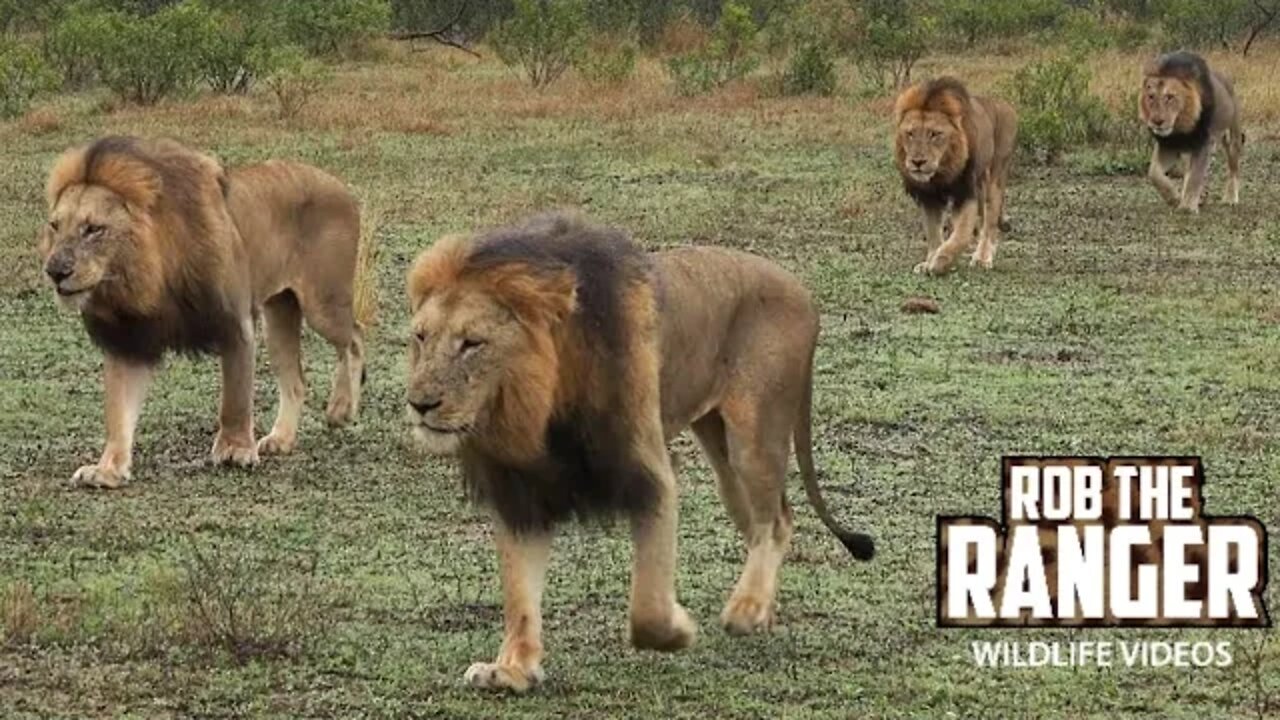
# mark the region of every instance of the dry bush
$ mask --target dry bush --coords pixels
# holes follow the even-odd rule
[[[0,629],[4,630],[0,640],[9,645],[23,645],[30,642],[38,629],[40,620],[39,606],[31,585],[24,581],[18,581],[9,585],[0,596]]]
[[[27,134],[40,136],[50,134],[60,130],[65,126],[62,117],[55,111],[45,108],[38,108],[30,111],[23,115],[18,124],[21,131]]]
[[[196,646],[223,651],[241,664],[257,658],[297,657],[306,653],[327,635],[331,625],[320,595],[316,556],[299,564],[279,555],[254,556],[244,548],[233,545],[202,548],[193,541],[183,568],[181,597],[185,610],[181,631],[182,639]]]
[[[670,21],[665,25],[656,45],[660,53],[666,55],[686,54],[700,49],[706,46],[710,40],[710,34],[706,27],[686,11]]]

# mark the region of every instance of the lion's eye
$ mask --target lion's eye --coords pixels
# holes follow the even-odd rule
[[[419,331],[414,334],[415,339],[419,343],[424,343],[426,340],[426,333]]]
[[[930,139],[935,140],[939,139],[942,135],[941,132],[934,130],[930,131]]]
[[[49,222],[49,226],[54,232],[58,231],[59,227],[59,222],[56,220],[52,220]]]
[[[477,339],[467,338],[461,342],[459,352],[464,355],[479,349],[485,345],[486,341]]]
[[[93,238],[101,235],[105,230],[104,226],[92,224],[86,224],[81,227],[81,233],[84,238]]]

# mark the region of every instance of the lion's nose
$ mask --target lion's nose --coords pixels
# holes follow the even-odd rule
[[[927,161],[928,160],[922,159],[914,159],[910,162],[912,162],[913,166],[918,169],[923,168]]]
[[[51,257],[47,262],[45,267],[45,271],[52,281],[56,284],[61,282],[73,274],[74,269],[72,260],[70,256],[62,252]]]
[[[410,405],[420,414],[424,415],[429,412],[438,408],[442,405],[442,399],[438,398],[434,398],[426,401],[410,401]]]

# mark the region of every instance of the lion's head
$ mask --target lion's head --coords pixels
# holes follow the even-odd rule
[[[499,257],[477,258],[470,237],[453,236],[441,240],[420,255],[409,272],[408,287],[412,315],[408,388],[409,417],[418,437],[435,454],[456,454],[465,439],[484,444],[488,452],[518,463],[538,457],[543,452],[543,434],[555,405],[560,365],[555,335],[564,319],[575,307],[575,275],[567,268]]]
[[[969,160],[969,141],[964,122],[969,110],[969,94],[958,80],[945,77],[915,85],[902,93],[895,104],[896,131],[895,138],[895,158],[899,171],[908,183],[918,186],[950,184],[959,178]]]
[[[58,158],[47,184],[48,221],[40,232],[39,245],[45,269],[62,304],[82,310],[95,299],[108,295],[129,299],[131,304],[150,305],[155,299],[159,256],[150,227],[140,220],[153,211],[160,189],[160,177],[133,153],[133,140],[114,138],[71,150]]]
[[[234,313],[221,285],[237,235],[224,199],[225,175],[218,161],[173,141],[110,136],[64,152],[53,165],[47,184],[48,220],[39,233],[38,243],[45,271],[63,304],[79,310],[92,340],[112,353],[155,361],[168,349],[203,352],[217,347]]]
[[[1202,116],[1208,114],[1206,104],[1212,102],[1212,91],[1208,67],[1202,58],[1191,53],[1179,52],[1162,56],[1145,68],[1139,107],[1140,117],[1151,133],[1159,139],[1169,138],[1176,135],[1194,135],[1200,130]]]

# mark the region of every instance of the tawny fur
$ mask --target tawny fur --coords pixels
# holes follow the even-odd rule
[[[218,462],[252,465],[260,452],[281,454],[292,450],[304,394],[298,338],[303,317],[339,350],[339,363],[329,410],[330,421],[341,423],[355,418],[364,360],[360,332],[353,317],[351,293],[359,235],[359,208],[342,184],[319,170],[299,164],[274,161],[226,173],[215,159],[170,140],[109,137],[66,151],[53,165],[47,184],[50,221],[40,233],[39,243],[48,273],[62,299],[80,313],[91,339],[106,353],[107,448],[98,464],[80,468],[74,480],[90,486],[118,487],[130,478],[133,431],[147,383],[166,352],[217,353],[223,366],[222,408],[212,456]],[[281,408],[271,434],[255,445],[252,413],[253,317],[262,311],[271,358],[281,384]]]
[[[1001,230],[1007,225],[1004,211],[1009,173],[1016,145],[1017,116],[1011,105],[999,99],[971,95],[959,80],[945,77],[916,84],[902,92],[895,103],[894,159],[908,194],[922,207],[929,256],[915,268],[918,273],[939,274],[949,271],[958,255],[971,244],[976,227],[979,244],[973,258],[973,263],[990,269]],[[948,207],[952,212],[953,232],[948,240],[942,241],[943,216]]]
[[[592,226],[579,218],[553,215],[484,235],[447,237],[420,255],[407,277],[412,332],[408,393],[410,421],[430,451],[460,457],[466,484],[495,517],[507,620],[503,644],[494,663],[478,663],[467,670],[467,681],[478,687],[526,690],[541,679],[540,595],[554,526],[572,516],[620,515],[630,520],[635,545],[630,636],[637,647],[674,651],[693,643],[696,627],[674,598],[676,488],[665,443],[691,427],[716,468],[726,506],[748,545],[748,562],[721,619],[733,633],[767,629],[772,623],[778,570],[790,541],[792,521],[783,486],[793,441],[809,498],[823,520],[858,558],[871,557],[871,538],[839,528],[828,512],[817,487],[809,437],[812,361],[818,330],[818,313],[809,294],[797,279],[763,258],[717,248],[691,248],[647,255],[616,231]]]

